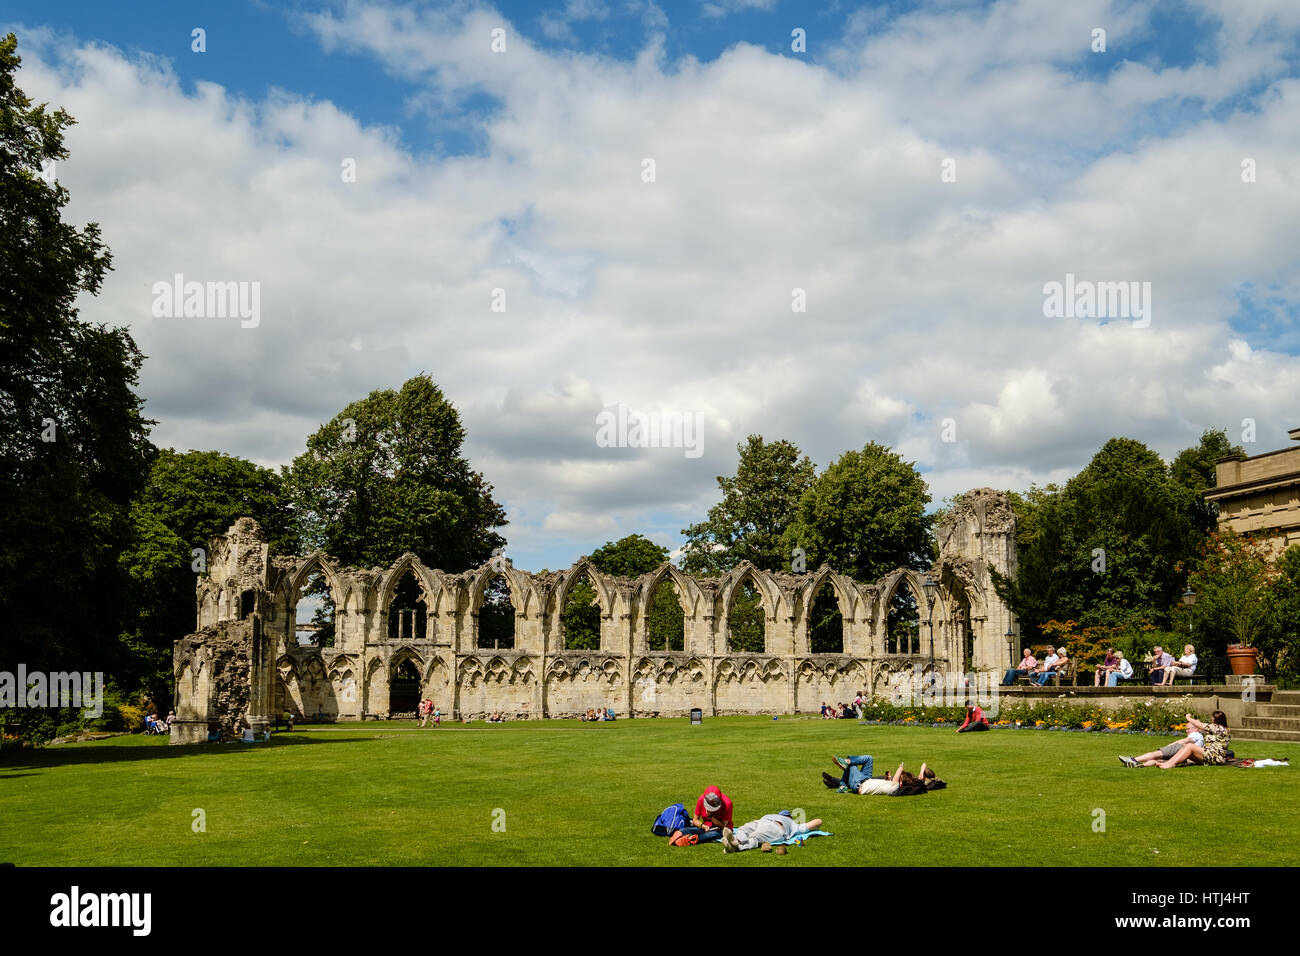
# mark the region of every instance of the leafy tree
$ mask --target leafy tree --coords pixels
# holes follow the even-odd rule
[[[931,498],[924,480],[915,467],[884,446],[871,441],[860,451],[847,451],[818,476],[803,495],[785,532],[783,552],[788,553],[796,547],[805,549],[808,568],[827,563],[838,572],[865,581],[872,581],[898,567],[927,568],[933,560],[932,518],[924,512]]]
[[[141,400],[135,393],[142,357],[127,330],[79,321],[74,302],[79,293],[97,294],[112,261],[96,223],[77,228],[61,220],[69,191],[40,174],[44,165],[67,159],[62,132],[74,122],[65,112],[34,105],[15,83],[17,38],[12,33],[0,40],[0,502],[0,616],[5,628],[0,670],[12,671],[22,662],[31,670],[115,671],[124,657],[119,635],[130,613],[128,581],[117,557],[131,535],[130,503],[143,485],[151,454]],[[46,717],[23,708],[18,717],[41,722]]]
[[[514,647],[515,618],[516,612],[512,602],[509,586],[504,576],[495,574],[484,588],[483,600],[478,611],[478,648],[510,649]]]
[[[121,565],[131,580],[131,602],[137,613],[121,637],[132,661],[131,675],[136,685],[144,686],[157,702],[170,697],[172,643],[195,628],[195,576],[204,572],[202,564],[196,571],[194,549],[206,549],[211,537],[226,530],[239,516],[250,516],[259,521],[274,551],[291,552],[296,548],[290,530],[290,516],[282,500],[279,475],[245,460],[213,451],[180,453],[168,448],[157,452],[145,486],[130,510],[133,537],[120,556]]]
[[[633,534],[614,542],[608,542],[589,556],[592,563],[600,572],[631,578],[636,578],[654,571],[668,562],[669,550],[638,534]],[[649,648],[653,650],[684,650],[684,613],[671,581],[665,577],[656,586],[650,597],[647,611]]]
[[[765,653],[765,613],[757,588],[747,579],[736,591],[728,617],[729,636],[728,647],[729,652],[754,653]]]
[[[1277,575],[1269,601],[1269,622],[1259,642],[1262,667],[1268,676],[1284,686],[1293,687],[1300,683],[1300,545],[1293,545],[1276,560]]]
[[[815,466],[793,443],[781,440],[768,443],[759,435],[751,435],[744,444],[738,445],[739,460],[735,477],[717,477],[724,498],[709,510],[706,520],[682,530],[687,539],[683,552],[682,567],[686,572],[710,575],[721,574],[747,560],[762,570],[777,571],[789,569],[790,556],[784,545],[784,535],[798,503],[815,478]]]
[[[1046,491],[1021,506],[1028,519],[1020,537],[1019,572],[1014,582],[991,569],[993,585],[1019,618],[1026,634],[1033,634],[1049,620],[1076,620],[1085,626],[1133,624],[1145,620],[1166,626],[1186,583],[1186,567],[1203,538],[1198,500],[1187,487],[1172,479],[1161,457],[1138,441],[1117,438],[1109,440],[1084,469],[1057,492]]]
[[[810,649],[813,654],[843,653],[843,624],[842,615],[834,586],[827,581],[818,591],[814,599],[810,615]]]
[[[1212,430],[1208,429],[1203,432],[1198,445],[1181,451],[1169,467],[1172,478],[1191,492],[1198,502],[1201,527],[1206,534],[1214,530],[1217,524],[1218,507],[1215,503],[1205,501],[1200,497],[1205,491],[1216,487],[1216,460],[1234,455],[1246,456],[1242,446],[1231,444],[1224,429]]]
[[[600,648],[600,610],[595,589],[588,576],[584,573],[570,588],[562,615],[562,624],[565,649],[596,650]]]
[[[296,529],[305,547],[320,547],[347,565],[386,566],[408,550],[418,555],[427,566],[454,573],[483,564],[506,540],[493,529],[508,523],[503,508],[492,498],[492,487],[461,454],[465,431],[458,412],[427,375],[409,379],[399,391],[380,390],[348,406],[307,440],[307,451],[296,458],[285,474],[286,493],[296,514]]]
[[[1230,527],[1212,534],[1202,548],[1197,570],[1190,576],[1188,585],[1197,594],[1192,616],[1199,641],[1215,653],[1222,653],[1229,644],[1256,645],[1267,633],[1270,615],[1278,607],[1273,592],[1280,570],[1264,542],[1237,534]]]
[[[639,534],[631,534],[615,542],[609,542],[594,551],[588,558],[601,573],[636,578],[653,571],[668,562],[668,549],[653,542]]]

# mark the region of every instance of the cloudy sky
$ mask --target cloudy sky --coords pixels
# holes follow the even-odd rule
[[[116,266],[99,297],[82,301],[82,318],[128,326],[148,357],[140,382],[159,445],[225,451],[277,466],[301,453],[306,436],[350,401],[427,371],[463,413],[470,455],[509,511],[508,552],[520,568],[560,567],[611,538],[639,530],[672,549],[717,498],[715,476],[734,471],[737,443],[751,433],[794,441],[820,466],[872,439],[895,447],[925,473],[935,501],[978,484],[1017,489],[1073,475],[1109,436],[1130,435],[1169,457],[1215,426],[1241,442],[1244,419],[1256,423],[1252,454],[1285,446],[1300,416],[1300,8],[1289,0],[1110,3],[1098,0],[803,5],[773,0],[577,0],[499,4],[66,2],[7,0],[0,28],[18,32],[22,88],[77,117],[56,175],[71,190],[70,220],[100,222]],[[259,282],[261,317],[155,317],[153,286],[180,273],[190,282]],[[702,449],[601,447],[596,415],[620,405],[647,416],[687,415],[700,423]],[[1083,315],[1045,315],[1045,285],[1138,282],[1146,315],[1098,306]]]

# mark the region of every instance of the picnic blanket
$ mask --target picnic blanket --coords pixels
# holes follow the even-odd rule
[[[789,838],[771,842],[771,846],[787,845],[791,845],[806,839],[817,836],[827,836],[834,835],[829,832],[818,829],[799,834]]]

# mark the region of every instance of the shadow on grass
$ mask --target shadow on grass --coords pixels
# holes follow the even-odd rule
[[[0,757],[0,779],[33,775],[2,773],[8,770],[38,770],[53,767],[64,766],[182,758],[194,756],[248,754],[287,747],[352,743],[381,739],[373,736],[344,737],[340,736],[320,737],[284,733],[274,736],[270,744],[232,742],[221,744],[202,743],[173,746],[169,744],[137,744],[98,746],[52,747]]]

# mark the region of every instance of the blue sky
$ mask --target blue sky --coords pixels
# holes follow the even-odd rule
[[[1300,6],[1290,2],[1051,0],[871,4],[617,0],[482,4],[147,2],[117,5],[9,0],[0,20],[19,31],[23,89],[66,107],[77,119],[60,179],[72,193],[71,218],[102,223],[116,269],[83,315],[129,326],[148,357],[140,384],[161,445],[219,449],[274,466],[293,459],[309,433],[355,398],[427,370],[464,414],[470,455],[508,507],[510,555],[522,568],[561,567],[607,540],[638,530],[671,549],[717,498],[715,476],[734,470],[736,445],[750,433],[793,440],[820,466],[874,439],[897,449],[925,473],[935,501],[974,486],[1021,488],[1070,476],[1113,434],[1138,438],[1170,457],[1205,430],[1257,422],[1257,453],[1286,445],[1300,402],[1300,248]],[[153,318],[147,290],[174,274],[261,283],[264,318],[255,330]],[[1148,327],[1107,316],[1065,320],[1044,317],[1043,286],[1070,273],[1084,280],[1151,282],[1156,317]],[[594,415],[621,403],[648,412],[699,414],[705,426],[704,454],[595,446]],[[489,53],[488,32],[508,25],[508,54]],[[206,53],[190,52],[192,28],[206,30]],[[790,50],[793,28],[807,30],[807,53]],[[488,309],[493,289],[509,294],[505,314]],[[807,312],[792,312],[793,289],[806,290]],[[348,160],[361,172],[351,185],[338,172]],[[1091,49],[1095,28],[1107,30],[1105,52]],[[641,178],[647,156],[658,163],[654,181]],[[939,439],[950,418],[959,440]]]

